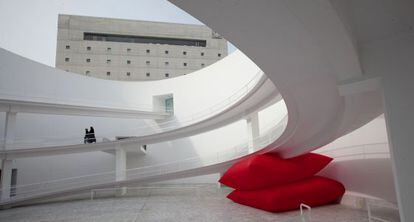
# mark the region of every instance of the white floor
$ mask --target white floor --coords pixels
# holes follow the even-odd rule
[[[270,213],[234,203],[226,198],[226,194],[230,191],[227,189],[219,189],[215,186],[208,186],[188,187],[190,186],[176,187],[154,188],[141,190],[132,197],[114,198],[74,201],[44,204],[9,209],[0,211],[0,222],[36,222],[81,221],[118,222],[153,221],[177,221],[181,222],[188,221],[204,221],[208,222],[217,221],[235,222],[250,221],[279,221],[283,222],[288,221],[297,221],[298,211],[294,211],[280,214]],[[366,212],[348,207],[343,205],[331,205],[312,209],[312,221],[323,222],[363,222],[368,220]]]

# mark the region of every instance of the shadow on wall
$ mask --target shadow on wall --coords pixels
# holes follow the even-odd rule
[[[396,197],[391,161],[388,157],[381,159],[362,159],[338,161],[334,161],[323,170],[319,175],[328,177],[339,181],[345,185],[347,191],[356,192],[373,196],[395,203],[397,202]]]

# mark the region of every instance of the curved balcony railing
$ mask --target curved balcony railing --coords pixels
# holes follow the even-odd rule
[[[102,132],[103,136],[96,136],[97,142],[107,141],[108,135],[125,135],[124,132],[139,131],[139,132],[133,136],[145,136],[168,131],[187,126],[204,120],[216,115],[235,104],[251,92],[259,83],[263,83],[267,78],[261,70],[256,75],[240,88],[225,99],[199,112],[194,113],[186,117],[180,118],[180,120],[172,119],[157,123],[151,122],[147,125],[131,128],[125,128],[120,130],[116,130]],[[23,138],[15,138],[14,142],[8,146],[9,149],[18,148],[40,147],[64,145],[73,145],[83,143],[83,138],[79,138],[79,135],[73,135],[71,136],[66,136],[65,138],[53,136],[32,138],[31,139]],[[0,140],[0,144],[4,144],[4,140]]]
[[[389,148],[387,142],[382,142],[378,143],[362,144],[357,145],[345,146],[331,149],[323,150],[316,150],[315,152],[329,156],[335,159],[335,161],[340,161],[354,159],[362,159],[385,158],[390,158]]]
[[[133,169],[129,169],[123,172],[126,176],[124,182],[141,180],[143,181],[148,178],[161,177],[164,175],[195,170],[205,167],[211,166],[222,163],[227,163],[247,155],[251,152],[248,147],[249,141],[233,147],[228,150],[222,151],[206,156],[198,156],[182,160],[156,165],[141,167]],[[107,184],[111,185],[116,182],[116,175],[115,171],[108,172],[55,180],[32,184],[14,186],[11,188],[12,192],[10,199],[0,203],[4,204],[20,200],[27,200],[33,198],[71,191],[87,191],[92,189],[97,186],[101,186]],[[269,129],[262,135],[253,139],[256,146],[256,151],[266,147],[277,139],[283,132],[287,123],[287,115],[276,125]]]

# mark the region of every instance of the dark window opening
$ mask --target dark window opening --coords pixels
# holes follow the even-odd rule
[[[166,49],[165,54],[169,54],[169,51],[167,50]]]
[[[201,52],[201,56],[204,56],[204,52]]]
[[[86,51],[88,51],[92,50],[91,49],[90,45],[89,47],[88,45],[86,49],[88,50]]]
[[[92,59],[88,58],[86,60],[87,63],[91,62],[91,60]]]
[[[187,52],[185,51],[183,51],[183,55],[187,55]]]
[[[169,77],[169,73],[165,73],[165,77],[168,78]]]
[[[111,75],[111,72],[107,72],[106,75],[109,76]]]
[[[150,73],[148,71],[146,74],[146,77],[150,77]]]
[[[66,49],[70,49],[70,45],[66,45]]]
[[[150,53],[150,50],[148,49],[147,48],[146,53]]]
[[[65,58],[65,62],[69,62],[70,60],[70,58]]]
[[[170,45],[194,46],[199,47],[206,47],[206,40],[194,39],[167,38],[160,37],[146,36],[119,35],[115,34],[97,33],[90,33],[84,32],[84,40],[101,41],[116,42],[139,43],[165,44]]]
[[[221,57],[221,53],[218,53],[218,57]]]
[[[129,60],[127,60],[127,64],[131,64],[131,61]]]
[[[183,66],[187,66],[187,63],[183,63]]]
[[[127,72],[126,75],[129,76],[132,74],[129,72]]]

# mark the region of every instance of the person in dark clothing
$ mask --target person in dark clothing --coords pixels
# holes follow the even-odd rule
[[[85,128],[85,129],[84,144],[89,143],[88,138],[89,140],[89,134],[88,129]]]
[[[89,132],[90,137],[89,138],[89,143],[96,143],[96,139],[94,129],[91,125]]]

